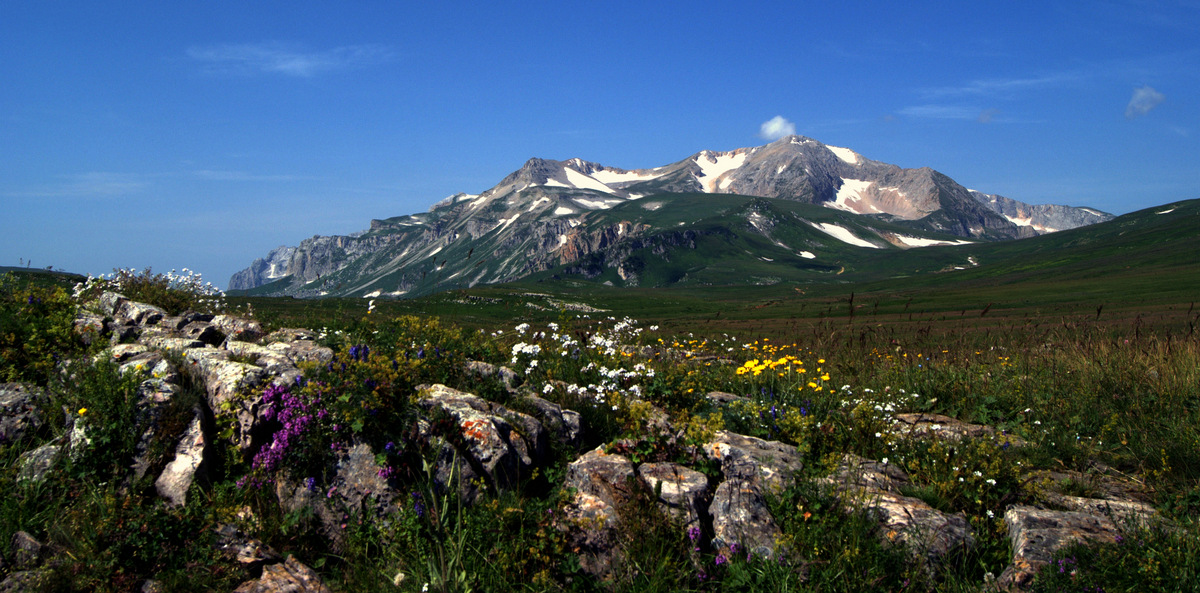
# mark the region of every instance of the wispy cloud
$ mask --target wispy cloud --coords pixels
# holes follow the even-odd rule
[[[927,98],[939,98],[973,96],[1004,96],[1023,91],[1042,88],[1051,88],[1079,81],[1085,77],[1081,73],[1067,72],[1041,76],[1020,78],[997,78],[973,80],[961,85],[921,89],[918,93]]]
[[[108,172],[90,172],[66,177],[62,182],[38,186],[6,193],[11,197],[34,198],[116,198],[141,192],[152,185],[146,177],[140,175]]]
[[[395,58],[394,52],[386,46],[373,44],[344,46],[321,51],[307,51],[298,46],[274,42],[247,44],[226,44],[189,47],[186,52],[189,58],[203,65],[205,70],[212,73],[246,75],[263,73],[306,78],[324,73],[385,63]]]
[[[795,134],[795,125],[791,122],[783,117],[778,115],[761,124],[759,136],[766,140],[773,141],[789,135]]]
[[[317,178],[310,176],[282,174],[278,175],[271,175],[257,174],[240,171],[206,170],[195,170],[191,173],[196,177],[204,180],[219,181],[248,182],[286,182],[309,181]]]
[[[1132,119],[1145,115],[1165,100],[1165,96],[1149,86],[1144,86],[1134,90],[1133,94],[1125,110],[1125,118]]]
[[[952,105],[941,105],[931,104],[906,107],[896,112],[903,116],[915,118],[961,120],[974,120],[980,116],[980,109],[971,107]]]

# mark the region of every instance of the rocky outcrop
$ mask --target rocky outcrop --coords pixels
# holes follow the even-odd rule
[[[20,383],[0,383],[0,445],[7,445],[21,441],[30,436],[43,425],[41,410],[46,400],[45,393],[34,386]]]
[[[307,566],[296,560],[294,556],[290,556],[282,563],[270,565],[265,567],[260,578],[245,582],[235,589],[233,593],[331,593],[330,589],[324,585],[318,574]]]
[[[1033,579],[1039,569],[1052,561],[1055,552],[1072,543],[1081,542],[1098,542],[1111,543],[1117,541],[1120,533],[1113,521],[1107,517],[1088,512],[1068,511],[1054,511],[1019,505],[1007,509],[1004,518],[1013,550],[1012,564],[1003,572],[997,582],[1000,589],[1023,589],[1032,585]]]

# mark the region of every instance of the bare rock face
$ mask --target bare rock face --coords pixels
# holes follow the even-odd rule
[[[536,417],[550,432],[552,437],[558,442],[572,447],[579,444],[583,435],[582,420],[579,413],[562,407],[554,403],[534,395],[527,395],[525,400],[536,409]]]
[[[227,315],[217,315],[211,320],[211,324],[227,337],[231,340],[254,342],[259,340],[265,335],[260,323]]]
[[[1119,532],[1112,520],[1104,516],[1086,512],[1045,510],[1021,505],[1009,507],[1005,514],[1005,520],[1013,550],[1013,563],[1003,572],[997,582],[1000,589],[1024,589],[1030,586],[1037,571],[1051,561],[1054,553],[1067,545],[1078,542],[1112,543],[1118,540]]]
[[[112,315],[117,322],[124,325],[135,325],[140,326],[156,324],[168,314],[165,310],[157,306],[127,300],[122,302]]]
[[[393,508],[396,494],[386,479],[380,475],[381,467],[375,462],[375,454],[369,445],[359,442],[338,453],[334,479],[327,491],[317,491],[313,485],[306,483],[297,484],[282,478],[276,484],[276,493],[282,508],[289,512],[307,508],[311,509],[320,521],[323,533],[335,546],[340,545],[349,519],[356,516],[373,520],[387,516]]]
[[[0,445],[5,445],[23,440],[42,426],[41,407],[45,402],[45,394],[39,389],[31,385],[19,383],[0,383]]]
[[[763,487],[776,491],[781,490],[789,485],[794,474],[803,468],[803,460],[795,447],[776,441],[771,441],[719,430],[714,436],[714,440],[704,445],[704,450],[709,457],[721,463],[722,472],[726,479],[735,478],[757,482]]]
[[[725,479],[716,489],[708,512],[712,515],[714,536],[713,547],[731,552],[742,548],[765,558],[772,558],[782,532],[767,507],[766,499],[758,481],[733,477]]]
[[[601,579],[610,578],[621,561],[618,530],[620,525],[618,508],[629,499],[637,479],[633,463],[625,456],[605,453],[602,447],[586,453],[568,466],[564,486],[575,490],[574,497],[565,510],[568,543],[578,554],[581,568],[587,573]]]
[[[289,556],[284,562],[264,567],[261,578],[243,583],[233,593],[331,593],[330,589],[324,585],[317,573],[310,568],[296,560],[294,556]]]
[[[19,461],[20,469],[17,479],[21,481],[42,482],[57,460],[62,446],[56,443],[48,443],[22,455]]]
[[[258,409],[261,398],[245,398],[240,396],[261,385],[267,380],[267,374],[262,368],[249,364],[228,360],[229,352],[210,348],[193,348],[185,351],[185,358],[192,366],[192,371],[204,384],[210,409],[219,414],[228,413],[236,417],[235,438],[238,448],[246,452],[251,448],[255,427],[259,424]]]
[[[995,428],[985,425],[966,423],[951,417],[938,414],[922,413],[903,413],[893,416],[897,422],[896,429],[902,435],[917,438],[939,438],[948,440],[959,441],[969,438],[988,438],[997,436]],[[1025,441],[1016,435],[1002,434],[997,437],[1002,445],[1018,447],[1025,445]]]

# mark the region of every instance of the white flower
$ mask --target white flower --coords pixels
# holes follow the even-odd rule
[[[986,514],[989,519],[994,519],[994,512],[990,509],[986,511]]]
[[[406,575],[401,571],[397,572],[392,581],[395,587],[400,587],[404,580]]]
[[[985,480],[986,483],[992,486],[994,486],[996,485],[996,481],[993,479],[989,479]]]
[[[552,385],[550,384],[545,384],[542,390],[544,394],[548,394],[551,393],[554,389]]]
[[[889,458],[887,457],[883,457],[881,460],[881,462],[885,465],[889,464]]]

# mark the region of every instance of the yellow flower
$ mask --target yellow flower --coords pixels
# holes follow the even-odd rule
[[[81,416],[85,415],[88,411],[89,410],[85,407],[78,410],[78,414]]]

